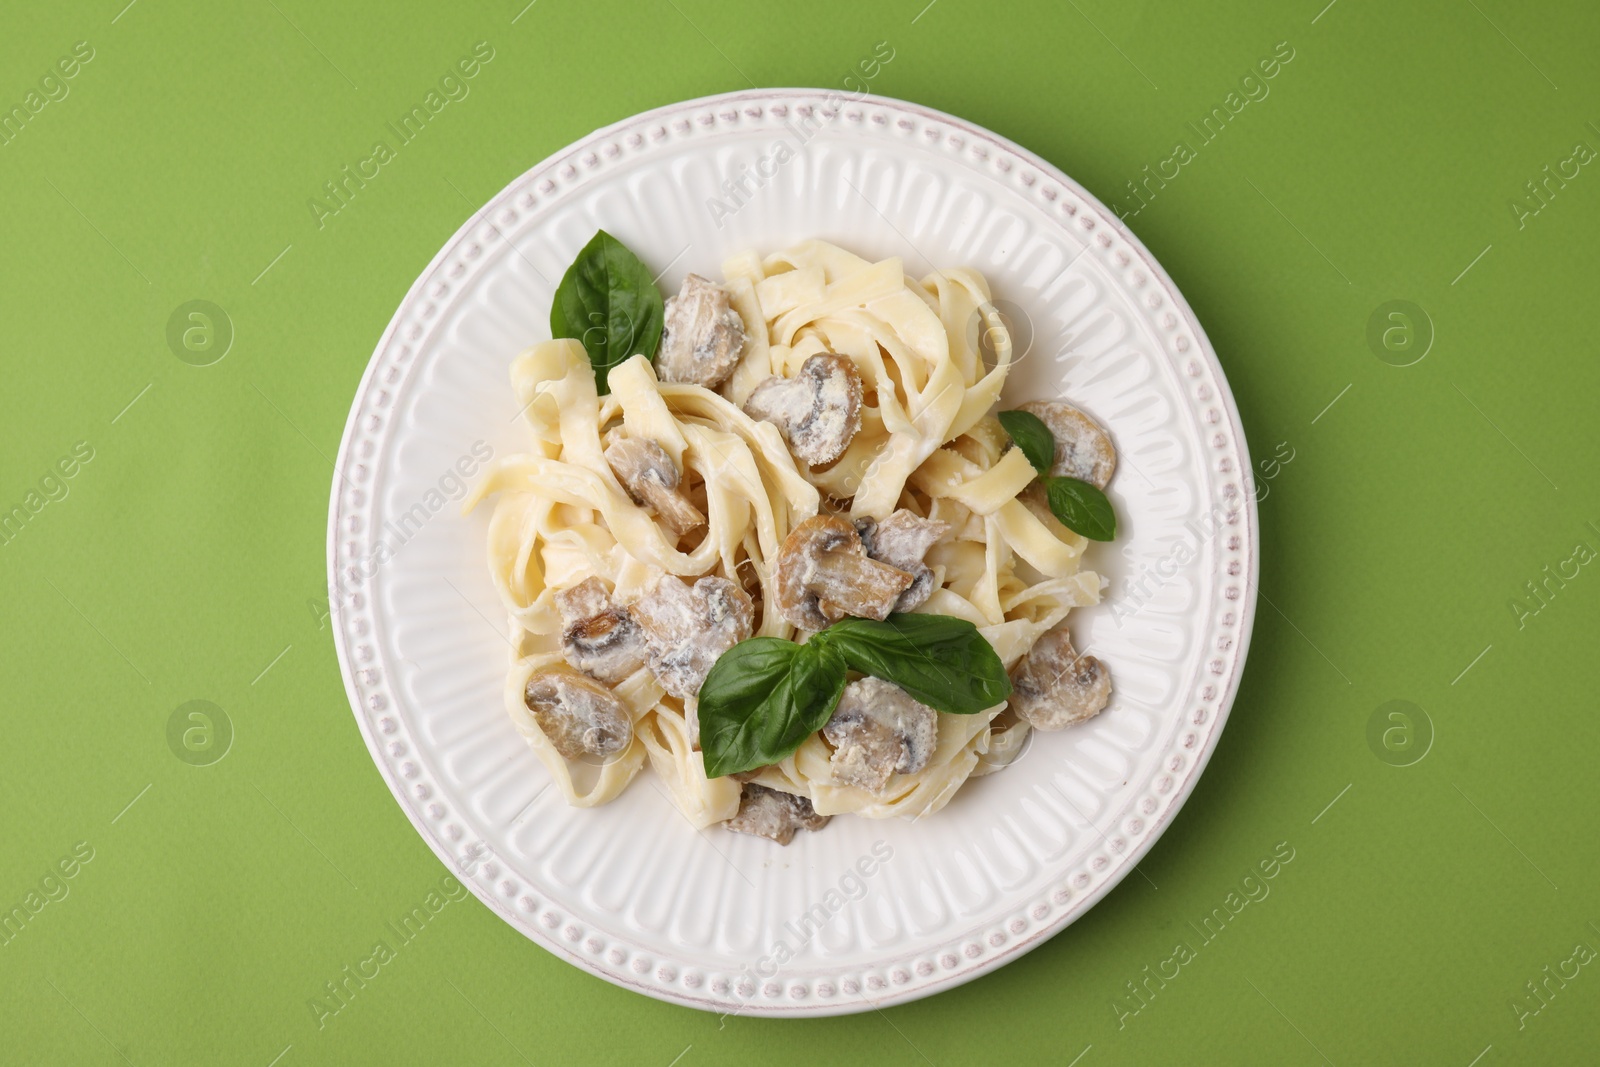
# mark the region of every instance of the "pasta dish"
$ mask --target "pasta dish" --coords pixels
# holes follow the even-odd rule
[[[1091,417],[1053,397],[996,412],[1013,360],[1011,341],[981,273],[956,267],[913,280],[896,257],[874,263],[815,239],[762,258],[747,252],[725,262],[720,283],[694,274],[665,302],[631,252],[602,231],[580,256],[557,293],[552,333],[514,359],[510,380],[528,430],[525,451],[497,459],[466,501],[468,509],[492,495],[487,557],[516,645],[504,688],[507,710],[570,804],[589,807],[615,799],[647,766],[688,821],[788,841],[838,815],[919,817],[939,811],[969,779],[1003,769],[1031,730],[1061,730],[1099,713],[1112,695],[1107,667],[1074,649],[1065,621],[1072,609],[1098,603],[1105,581],[1082,563],[1089,539],[1109,540],[1116,527],[1104,494],[1117,462],[1109,436]]]

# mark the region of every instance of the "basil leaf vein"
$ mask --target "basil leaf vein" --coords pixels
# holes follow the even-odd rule
[[[625,245],[601,229],[585,246],[564,274],[552,304],[550,320],[552,338],[577,338],[584,346],[594,371],[599,394],[609,394],[608,371],[638,353],[652,359],[659,342],[664,322],[664,301],[647,268]]]
[[[1041,476],[1048,475],[1054,463],[1056,444],[1054,437],[1046,424],[1038,416],[1023,410],[1012,410],[998,413],[997,418],[1003,428]]]

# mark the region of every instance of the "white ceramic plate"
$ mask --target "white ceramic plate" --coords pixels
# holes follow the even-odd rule
[[[607,980],[660,999],[720,1012],[783,1016],[836,1014],[910,1000],[962,983],[1023,954],[1078,918],[1136,865],[1183,803],[1213,751],[1237,687],[1253,618],[1258,541],[1249,459],[1232,396],[1204,332],[1162,268],[1102,204],[1044,160],[972,124],[908,103],[807,90],[759,90],[661,108],[597,132],[526,172],[472,217],[424,270],[384,332],[353,402],[332,491],[328,549],[337,649],[354,713],[377,766],[420,835],[484,903],[542,947]],[[1091,548],[1087,564],[1112,579],[1106,603],[1072,615],[1076,643],[1110,665],[1116,694],[1104,714],[1070,731],[1037,736],[1012,768],[968,784],[943,812],[918,822],[842,817],[786,847],[716,828],[696,833],[647,768],[618,801],[596,810],[569,809],[502,709],[507,625],[485,570],[486,509],[459,517],[460,472],[525,444],[506,371],[515,353],[547,335],[550,300],[565,268],[598,227],[619,237],[655,270],[669,294],[691,270],[718,278],[726,255],[819,236],[873,259],[899,254],[917,277],[937,266],[971,265],[985,273],[1025,352],[1007,387],[1008,400],[1066,397],[1108,426],[1122,458],[1110,492],[1121,524],[1117,543]]]

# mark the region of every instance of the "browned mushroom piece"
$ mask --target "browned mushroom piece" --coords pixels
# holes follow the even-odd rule
[[[1050,472],[1051,476],[1066,476],[1089,482],[1102,490],[1108,485],[1116,468],[1117,454],[1110,438],[1096,422],[1074,407],[1060,402],[1036,401],[1023,404],[1019,408],[1040,417],[1055,438],[1055,458]]]
[[[743,785],[738,813],[723,824],[729,831],[766,837],[782,845],[789,845],[798,830],[817,831],[826,825],[830,817],[817,815],[809,799],[803,796],[787,793],[752,783]]]
[[[834,712],[822,733],[834,749],[830,764],[834,782],[880,793],[894,773],[914,773],[928,766],[937,741],[937,715],[934,709],[922,704],[891,683],[869,676],[847,684]]]
[[[744,411],[753,418],[764,420],[778,427],[795,456],[812,466],[822,466],[840,458],[861,425],[862,381],[850,359],[833,353],[817,353],[806,359],[795,379],[771,376],[758,385],[743,404]]]
[[[675,575],[662,577],[653,590],[632,605],[630,611],[644,633],[647,663],[666,692],[684,700],[694,699],[711,667],[722,654],[753,633],[754,602],[739,586],[725,578],[710,576],[700,578],[692,589]]]
[[[704,524],[706,518],[681,492],[681,473],[668,454],[656,441],[616,434],[611,437],[604,454],[608,464],[632,500],[638,505],[652,508],[666,526],[680,536]]]
[[[694,384],[714,389],[729,376],[743,353],[745,342],[744,324],[737,311],[731,307],[727,290],[703,277],[691,273],[685,280],[679,293],[665,302],[663,331],[654,362],[657,374],[661,381]]]
[[[539,729],[561,755],[569,761],[603,764],[622,754],[632,744],[633,736],[631,721],[626,708],[610,689],[583,674],[561,666],[540,668],[529,677],[525,690],[524,701]]]
[[[561,645],[564,658],[574,667],[607,684],[617,684],[644,665],[645,656],[644,635],[625,607],[615,606],[605,585],[598,577],[590,577],[578,585],[555,594],[555,605],[562,619]]]
[[[927,551],[949,531],[949,524],[942,521],[925,519],[906,509],[898,509],[880,522],[867,518],[856,520],[855,525],[869,557],[907,572],[913,576],[912,584],[897,598],[893,611],[910,612],[927,601],[934,588],[934,571],[923,561]]]
[[[1072,646],[1070,632],[1063,626],[1048,632],[1039,638],[1029,652],[1011,672],[1012,690],[1009,708],[1039,730],[1054,731],[1088,720],[1106,707],[1111,693],[1110,673],[1102,662],[1090,655],[1079,655]]]
[[[777,561],[778,609],[789,622],[806,630],[817,631],[848,615],[882,620],[893,610],[898,598],[913,582],[911,573],[870,558],[853,525],[843,517],[820,514],[802,522],[791,531],[781,547]]]

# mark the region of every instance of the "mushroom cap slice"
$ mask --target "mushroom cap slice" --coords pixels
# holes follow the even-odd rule
[[[564,658],[574,667],[605,683],[617,684],[643,666],[645,661],[645,642],[643,633],[626,608],[613,605],[609,592],[600,578],[591,576],[583,582],[555,595],[555,605],[562,618],[561,646]]]
[[[667,527],[680,536],[704,524],[705,516],[680,492],[681,474],[668,453],[656,441],[614,433],[605,449],[604,456],[616,477],[636,504],[652,508]]]
[[[919,702],[889,682],[868,675],[847,685],[833,714],[822,733],[835,750],[830,761],[835,782],[880,793],[893,773],[913,773],[927,767],[937,741],[937,715],[934,709]]]
[[[700,578],[692,588],[675,575],[667,575],[660,579],[652,591],[633,604],[630,609],[644,635],[647,663],[666,692],[686,701],[697,697],[702,682],[720,656],[753,632],[754,606],[750,596],[733,581],[712,575]]]
[[[905,571],[913,576],[912,584],[899,596],[894,607],[895,612],[910,612],[928,600],[934,588],[934,571],[923,561],[927,551],[949,531],[949,523],[922,518],[907,509],[897,509],[881,522],[868,518],[857,519],[855,525],[869,557]]]
[[[752,418],[764,420],[778,427],[795,455],[812,466],[821,466],[839,459],[860,427],[863,388],[860,375],[849,358],[825,351],[806,358],[796,378],[768,377],[754,389],[742,407]]]
[[[607,686],[566,667],[552,666],[533,671],[526,685],[524,700],[538,728],[564,758],[576,762],[603,764],[623,754],[633,742],[632,722],[625,707]]]
[[[1088,482],[1103,490],[1109,483],[1116,469],[1117,453],[1109,437],[1097,423],[1079,410],[1065,403],[1048,401],[1035,401],[1020,405],[1020,409],[1040,417],[1055,438],[1055,458],[1049,474],[1055,476],[1066,476]]]
[[[788,845],[798,830],[816,831],[824,827],[831,817],[818,815],[807,797],[783,792],[753,783],[743,785],[738,813],[723,824],[730,831],[766,837],[782,845]]]
[[[1063,626],[1045,633],[1011,672],[1013,690],[1008,707],[1039,730],[1054,731],[1088,720],[1105,708],[1111,695],[1111,676],[1103,663],[1093,656],[1076,654],[1069,631]]]
[[[665,301],[663,333],[654,361],[657,375],[663,381],[695,384],[713,390],[730,375],[743,353],[745,342],[744,322],[731,306],[727,290],[702,276],[689,274],[677,295]]]
[[[848,615],[882,620],[893,610],[899,597],[913,582],[911,573],[870,558],[854,526],[844,517],[819,514],[800,523],[787,535],[777,558],[778,609],[790,623],[815,632]]]

